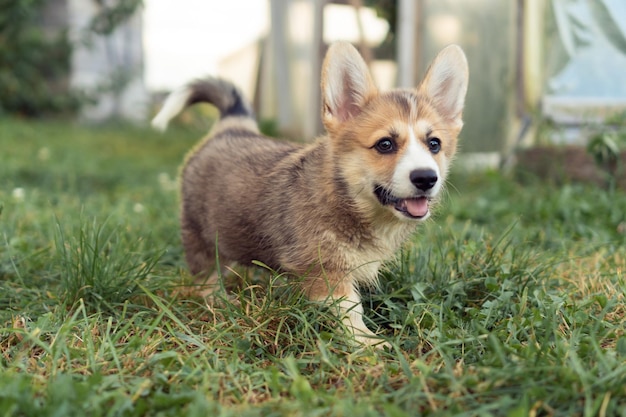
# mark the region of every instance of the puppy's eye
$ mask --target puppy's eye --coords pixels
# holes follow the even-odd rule
[[[432,138],[428,139],[428,147],[431,152],[431,153],[436,154],[441,150],[441,143],[440,139],[436,138]]]
[[[386,137],[379,139],[374,146],[374,147],[379,153],[384,154],[393,152],[397,149],[396,148],[394,141],[390,138]]]

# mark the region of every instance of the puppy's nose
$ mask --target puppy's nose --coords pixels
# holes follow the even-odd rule
[[[411,171],[410,176],[410,180],[419,190],[426,191],[432,188],[436,183],[438,179],[437,175],[435,171],[431,169],[419,169]]]

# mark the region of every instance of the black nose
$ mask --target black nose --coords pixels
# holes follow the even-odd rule
[[[410,175],[410,180],[419,190],[426,191],[432,188],[436,183],[438,179],[437,175],[435,171],[431,169],[419,169],[411,172]]]

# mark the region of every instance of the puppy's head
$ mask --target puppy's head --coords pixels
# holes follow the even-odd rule
[[[379,92],[372,81],[367,66],[351,44],[340,42],[332,45],[326,56],[322,73],[322,118],[332,144],[333,156],[341,176],[348,186],[352,197],[363,212],[376,214],[380,211],[393,214],[396,218],[404,220],[424,220],[430,215],[430,206],[442,190],[450,163],[456,151],[456,141],[463,124],[462,113],[468,81],[468,70],[466,58],[460,47],[453,45],[442,50],[434,60],[421,84],[413,90],[396,90],[384,93]]]

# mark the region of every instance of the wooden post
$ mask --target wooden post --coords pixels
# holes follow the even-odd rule
[[[270,32],[272,49],[274,78],[277,106],[277,121],[280,131],[289,130],[293,121],[292,106],[290,92],[290,82],[289,65],[287,53],[286,14],[290,1],[288,0],[271,0],[270,5],[271,21],[272,29]]]
[[[416,47],[415,43],[416,35],[416,23],[418,8],[417,0],[398,0],[397,35],[397,63],[398,67],[397,74],[397,86],[403,88],[415,87],[416,63]]]
[[[321,106],[321,91],[320,86],[322,57],[326,49],[323,38],[323,27],[324,29],[323,15],[324,7],[328,1],[325,0],[311,0],[313,12],[312,44],[309,52],[310,72],[311,77],[309,98],[304,114],[304,119],[303,134],[305,139],[309,140],[319,135],[323,130],[320,116]]]

